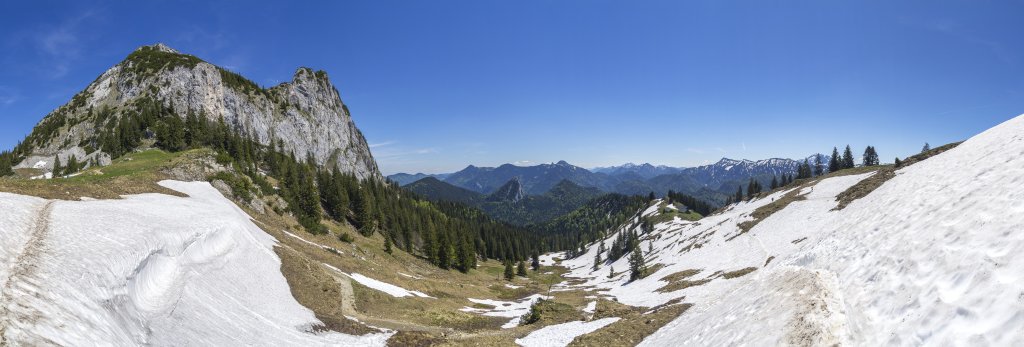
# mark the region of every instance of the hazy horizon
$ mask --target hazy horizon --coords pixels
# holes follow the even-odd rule
[[[925,142],[937,145],[963,140],[1024,112],[1024,81],[1019,61],[1024,51],[1014,34],[1022,4],[971,3],[797,3],[784,7],[771,4],[657,1],[634,4],[600,1],[498,4],[463,1],[391,5],[379,3],[323,3],[311,12],[308,5],[265,2],[245,3],[259,11],[243,11],[238,3],[173,2],[165,3],[115,3],[85,1],[55,7],[36,2],[3,4],[0,43],[5,49],[0,75],[0,149],[11,149],[38,121],[139,46],[159,42],[238,72],[265,87],[288,80],[299,65],[328,71],[384,173],[450,173],[471,165],[529,164],[565,161],[588,168],[634,162],[678,167],[703,165],[725,157],[740,159],[795,158],[849,144],[858,156],[868,144],[877,147],[884,162],[916,153]]]

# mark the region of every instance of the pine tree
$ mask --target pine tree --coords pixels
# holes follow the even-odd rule
[[[64,173],[64,169],[58,154],[55,158],[54,167],[53,165],[52,174],[55,179],[56,178],[63,175]]]
[[[600,267],[601,262],[602,264],[601,254],[600,252],[596,252],[594,262],[592,270],[595,271],[597,271]]]
[[[514,277],[515,275],[511,261],[506,260],[505,262],[504,277],[506,280],[511,281]]]
[[[863,157],[863,166],[875,166],[879,165],[878,155],[876,151],[873,146],[867,146],[864,152]]]
[[[65,169],[65,175],[69,175],[75,173],[80,170],[80,166],[76,155],[73,154],[69,156],[67,167]]]
[[[929,144],[926,142],[923,147],[921,151],[921,153],[927,152],[931,150],[930,144]]]
[[[823,159],[821,154],[817,154],[815,157],[814,174],[814,176],[820,176],[824,174],[824,168]]]
[[[536,249],[533,251],[532,258],[531,266],[533,270],[534,271],[539,271],[540,268],[539,253]],[[600,256],[600,252],[599,251],[598,256]]]
[[[384,249],[387,254],[392,254],[393,250],[392,249],[392,243],[390,235],[385,235],[385,240]]]
[[[613,278],[615,275],[615,271],[613,266],[611,266],[610,269],[609,273],[608,278]]]
[[[773,190],[777,189],[779,186],[779,182],[777,177],[775,176],[774,175],[770,184],[770,189]]]
[[[743,201],[743,191],[742,186],[738,186],[737,191],[735,195],[735,201],[738,202]]]
[[[841,168],[840,158],[839,153],[836,147],[834,147],[832,153],[829,163],[828,168],[829,172],[835,172],[840,170]]]
[[[902,164],[902,163],[899,157],[896,157],[894,162],[894,166],[896,167],[900,167]]]
[[[644,258],[639,249],[636,245],[634,245],[632,251],[629,262],[630,264],[630,281],[631,281],[643,278],[646,274],[647,269],[645,263]]]
[[[527,269],[525,263],[526,262],[521,261],[518,263],[517,270],[517,276],[523,277],[527,277],[528,276]]]
[[[851,148],[848,144],[844,151],[842,160],[841,165],[841,169],[850,169],[855,167],[855,163]]]

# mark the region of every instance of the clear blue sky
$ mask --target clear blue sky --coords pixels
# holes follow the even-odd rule
[[[217,3],[172,1],[104,2],[5,2],[0,9],[0,148],[12,148],[40,119],[140,45],[160,42],[239,72],[265,86],[288,80],[298,65],[328,70],[385,172],[451,172],[470,164],[539,163],[561,160],[588,167],[635,162],[688,166],[722,158],[798,157],[849,143],[859,152],[867,144],[875,145],[885,161],[918,151],[926,140],[934,145],[963,139],[1024,112],[1024,26],[1020,26],[1024,3],[976,1],[472,1],[327,1],[300,5],[254,1]]]

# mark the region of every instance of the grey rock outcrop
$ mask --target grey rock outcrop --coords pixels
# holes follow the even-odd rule
[[[99,124],[91,120],[94,110],[111,109],[115,118],[133,112],[131,105],[139,99],[148,98],[173,108],[181,116],[193,112],[213,120],[222,119],[235,130],[251,137],[263,145],[277,144],[301,159],[310,157],[321,166],[335,165],[343,172],[351,173],[361,179],[383,179],[365,139],[355,124],[349,112],[326,73],[306,68],[298,68],[291,81],[269,88],[262,88],[238,75],[189,55],[182,54],[162,44],[139,48],[120,63],[109,69],[66,104],[46,117],[63,117],[67,120],[60,130],[46,139],[35,141],[33,152],[35,159],[67,153],[68,149],[75,147],[95,148]],[[31,167],[36,164],[27,162],[31,157],[19,165]]]

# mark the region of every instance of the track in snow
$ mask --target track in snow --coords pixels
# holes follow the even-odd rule
[[[4,345],[6,341],[6,330],[13,318],[22,322],[35,320],[42,314],[24,305],[19,305],[15,300],[14,292],[29,289],[34,293],[38,293],[38,283],[31,278],[37,266],[36,260],[40,255],[43,249],[50,222],[50,216],[53,208],[54,200],[46,202],[36,214],[36,218],[29,237],[20,254],[16,257],[10,274],[3,285],[0,297],[0,345]],[[21,308],[20,312],[11,312],[15,306]]]

